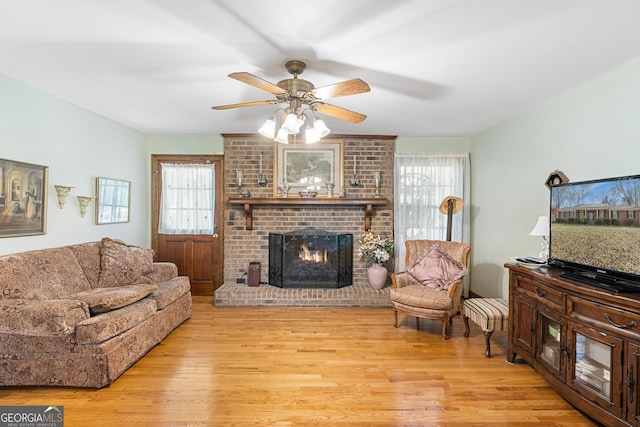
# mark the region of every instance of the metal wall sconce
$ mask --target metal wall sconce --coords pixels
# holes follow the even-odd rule
[[[376,193],[375,194],[375,198],[379,198],[380,196],[381,173],[380,171],[379,171],[375,172],[374,173],[374,181]]]
[[[263,154],[264,153],[260,152],[259,157],[259,173],[257,176],[257,184],[260,186],[266,186],[267,182],[267,181],[263,174]]]
[[[92,199],[92,197],[84,196],[77,196],[80,208],[80,211],[81,217],[85,217],[86,212],[89,205]]]
[[[69,193],[73,187],[70,186],[54,185],[55,188],[57,193],[59,207],[62,209],[64,207],[65,201],[66,198]]]
[[[242,190],[243,174],[242,170],[237,169],[239,170],[236,170],[236,180],[238,187],[238,195],[241,197],[250,197],[250,193],[248,190],[247,192],[243,194]]]

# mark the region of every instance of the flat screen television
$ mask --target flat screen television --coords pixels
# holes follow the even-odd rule
[[[640,175],[568,183],[551,186],[550,203],[549,265],[561,268],[562,274],[569,278],[598,287],[621,293],[640,292]]]

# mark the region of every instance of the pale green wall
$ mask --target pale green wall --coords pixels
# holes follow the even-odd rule
[[[144,135],[7,76],[0,74],[0,158],[49,166],[47,233],[43,235],[6,238],[0,238],[0,254],[99,240],[105,236],[122,239],[132,244],[147,245],[146,225],[149,210],[147,200],[147,180],[144,165],[147,160],[147,147]],[[121,179],[131,181],[131,219],[129,223],[99,226],[95,224],[95,202],[91,203],[85,217],[80,216],[77,195],[95,197],[95,180],[97,176]],[[54,184],[66,185],[75,187],[70,194],[63,209],[58,207]]]
[[[220,135],[148,135],[148,146],[149,156],[152,154],[211,154],[222,153],[224,150],[224,138]]]
[[[640,59],[636,59],[603,75],[554,98],[525,114],[473,138],[471,154],[472,170],[472,214],[471,291],[486,297],[508,295],[506,272],[503,265],[511,255],[537,255],[540,248],[540,238],[528,236],[539,215],[548,214],[549,192],[544,184],[550,172],[558,169],[564,172],[571,181],[577,181],[635,174],[640,174]]]
[[[428,153],[469,153],[471,149],[471,138],[463,137],[402,137],[398,136],[396,140],[396,145],[395,152],[401,154]]]

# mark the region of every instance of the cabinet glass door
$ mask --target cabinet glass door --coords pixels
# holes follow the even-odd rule
[[[564,328],[562,318],[556,313],[541,304],[538,307],[538,319],[536,327],[536,348],[537,353],[536,357],[541,364],[557,377],[564,380],[565,376],[564,372],[565,358],[566,353],[565,349]]]
[[[569,325],[572,354],[571,355],[571,382],[574,390],[610,412],[620,416],[622,404],[621,380],[623,375],[622,368],[622,338],[610,335],[602,331],[597,331],[580,324],[570,322]]]
[[[575,333],[575,355],[574,378],[594,391],[608,399],[611,397],[611,347],[579,333]]]
[[[538,357],[541,361],[550,367],[554,372],[558,374],[562,372],[561,368],[563,347],[562,325],[561,321],[553,318],[551,313],[547,313],[542,308],[540,311],[540,326],[541,336],[539,341],[540,347]]]

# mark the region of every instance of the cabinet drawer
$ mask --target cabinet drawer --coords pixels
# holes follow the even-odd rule
[[[640,314],[626,311],[573,296],[569,296],[568,301],[568,316],[592,323],[595,321],[612,330],[618,331],[623,330],[635,333],[640,333]]]
[[[565,303],[565,293],[560,290],[550,287],[542,283],[523,277],[517,277],[516,283],[516,288],[540,302],[544,303],[553,307],[559,312],[564,313]]]

